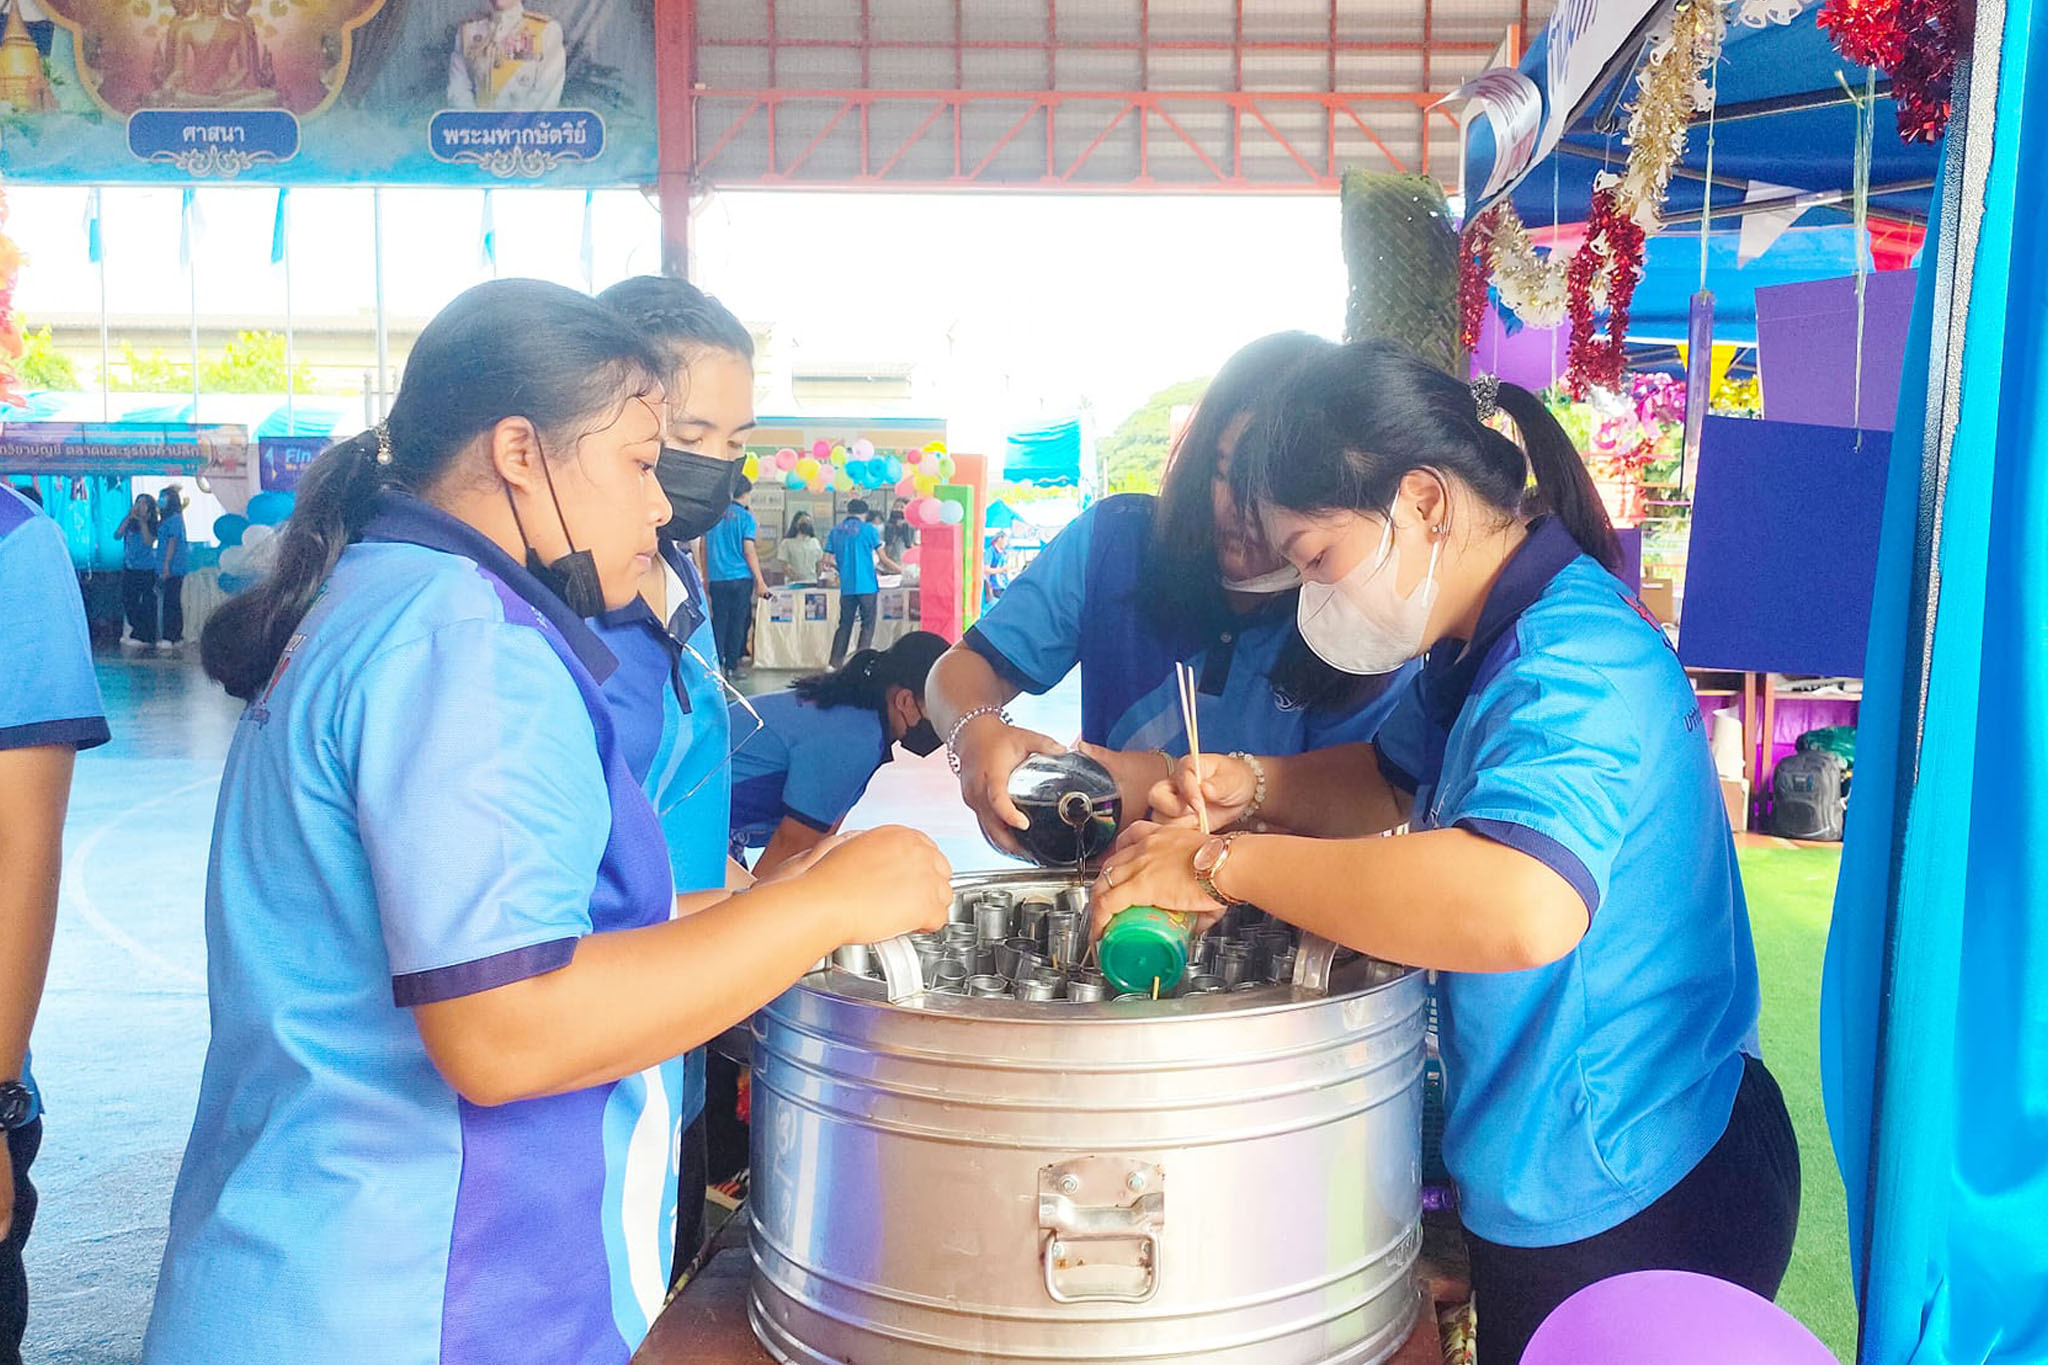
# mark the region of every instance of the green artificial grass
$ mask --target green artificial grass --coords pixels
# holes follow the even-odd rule
[[[1854,1361],[1857,1324],[1848,1261],[1848,1231],[1844,1192],[1825,1121],[1818,1057],[1818,1011],[1822,965],[1840,857],[1838,848],[1758,848],[1743,849],[1740,860],[1758,956],[1762,995],[1762,1040],[1766,1061],[1782,1087],[1800,1144],[1802,1169],[1801,1218],[1793,1258],[1777,1301],[1810,1329],[1844,1362]]]

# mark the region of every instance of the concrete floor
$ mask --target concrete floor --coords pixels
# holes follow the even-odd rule
[[[195,659],[108,652],[96,662],[114,741],[82,757],[77,767],[66,834],[66,867],[50,976],[34,1038],[36,1072],[48,1109],[44,1144],[33,1173],[43,1199],[27,1254],[32,1298],[25,1359],[50,1365],[120,1365],[138,1360],[162,1250],[171,1191],[193,1114],[208,1033],[202,900],[220,769],[241,707],[204,678]],[[1066,739],[1078,730],[1078,679],[1045,698],[1019,699],[1018,721]],[[742,684],[749,693],[785,686],[792,675],[761,672]]]

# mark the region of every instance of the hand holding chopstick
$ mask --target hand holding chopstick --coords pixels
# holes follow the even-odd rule
[[[1197,711],[1198,689],[1193,669],[1186,664],[1176,661],[1175,668],[1187,741],[1188,756],[1196,773],[1201,773],[1201,752]],[[1205,837],[1211,833],[1205,795],[1201,789],[1201,784],[1198,780],[1194,785],[1194,800],[1200,830]]]

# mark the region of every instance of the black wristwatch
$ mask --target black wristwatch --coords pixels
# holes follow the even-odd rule
[[[18,1081],[0,1082],[0,1130],[10,1131],[23,1127],[29,1122],[34,1109],[34,1098],[26,1086]]]

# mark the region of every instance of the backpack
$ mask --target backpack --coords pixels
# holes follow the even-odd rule
[[[1816,746],[1795,752],[1777,764],[1773,774],[1771,832],[1780,837],[1803,840],[1840,841],[1844,833],[1849,769],[1837,754]]]

